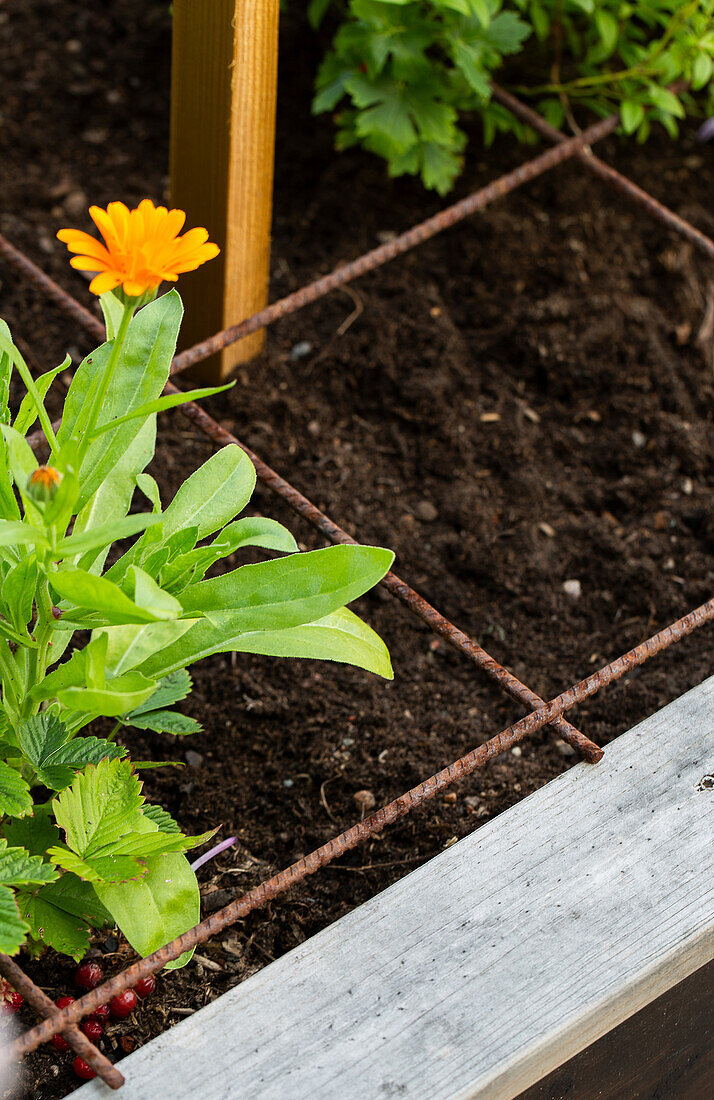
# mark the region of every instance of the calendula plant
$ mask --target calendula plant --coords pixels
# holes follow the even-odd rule
[[[572,122],[572,111],[580,105],[599,115],[620,112],[623,131],[644,142],[656,122],[676,137],[678,120],[697,107],[690,92],[704,91],[704,110],[714,107],[711,89],[714,66],[714,0],[649,0],[645,4],[621,0],[311,0],[307,13],[316,28],[331,8],[337,13],[338,28],[317,76],[314,112],[336,111],[338,149],[358,144],[386,159],[390,175],[418,174],[426,187],[446,193],[460,172],[467,138],[460,121],[468,111],[481,114],[487,144],[499,130],[530,141],[534,135],[491,97],[491,81],[507,57],[529,48],[527,63],[522,65],[515,91],[530,98],[554,126]]]
[[[146,955],[199,921],[199,887],[184,852],[213,835],[185,836],[167,811],[146,801],[138,773],[157,764],[130,761],[127,748],[113,740],[120,726],[187,736],[201,727],[172,708],[192,687],[186,667],[204,656],[229,651],[338,660],[391,678],[389,656],[381,639],[344,605],[370,589],[387,571],[394,555],[386,549],[350,545],[300,553],[291,533],[271,518],[236,518],[248,504],[255,484],[254,466],[237,445],[222,448],[186,480],[166,507],[154,478],[144,471],[155,450],[157,412],[219,390],[215,388],[162,397],[183,313],[176,289],[157,298],[158,285],[198,266],[218,252],[202,228],[179,235],[185,215],[146,201],[130,212],[121,202],[90,212],[105,242],[71,229],[57,234],[74,254],[73,266],[96,273],[90,287],[101,299],[108,339],[75,370],[56,435],[43,402],[54,378],[66,363],[34,380],[5,323],[0,321],[0,844],[0,951],[40,953],[48,945],[79,960],[87,949],[92,929],[115,923],[138,952]],[[208,570],[249,545],[285,555],[206,576]],[[40,466],[26,438],[38,419],[51,449],[48,463]],[[13,418],[9,408],[9,385],[14,370],[28,391]],[[99,718],[114,720],[109,738],[87,729]]]

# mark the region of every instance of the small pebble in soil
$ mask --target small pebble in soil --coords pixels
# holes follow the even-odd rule
[[[432,502],[425,500],[417,503],[414,510],[414,514],[417,519],[423,522],[434,522],[438,517],[438,510]]]
[[[453,791],[445,793],[443,801],[448,804],[453,804],[457,802],[458,797],[457,793]]]
[[[563,583],[562,588],[565,594],[571,599],[576,600],[580,598],[582,594],[582,589],[581,582],[577,579],[569,579]]]
[[[518,745],[514,745],[511,750],[511,754],[515,757],[522,757],[522,748]]]
[[[114,997],[110,1002],[110,1008],[112,1017],[118,1020],[127,1018],[137,1005],[137,997],[133,990],[127,990],[122,993]]]
[[[203,763],[204,758],[202,754],[192,750],[187,750],[185,755],[188,766],[192,768],[199,768]]]
[[[575,749],[568,743],[559,739],[556,739],[555,744],[558,752],[565,757],[575,756]]]
[[[636,448],[641,449],[646,445],[646,437],[642,432],[638,430],[634,430],[631,435],[632,443]]]
[[[95,1071],[80,1057],[78,1056],[74,1059],[73,1066],[73,1070],[76,1075],[83,1080],[92,1080],[96,1075]]]
[[[88,961],[82,963],[77,969],[74,976],[74,984],[77,989],[89,990],[93,989],[102,981],[103,973],[101,966],[97,962]]]
[[[293,362],[296,362],[308,356],[313,349],[313,345],[308,341],[300,341],[291,348],[289,359]]]
[[[353,799],[357,807],[362,813],[366,813],[374,809],[376,805],[376,799],[373,793],[368,790],[359,790],[353,795]]]
[[[156,985],[156,981],[155,977],[150,975],[150,976],[141,979],[134,987],[134,992],[142,999],[143,999],[149,996],[155,991]]]
[[[89,204],[86,193],[78,188],[69,192],[63,200],[62,205],[64,213],[71,218],[78,219],[86,214],[88,209]]]

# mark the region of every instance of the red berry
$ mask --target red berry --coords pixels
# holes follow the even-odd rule
[[[74,997],[65,995],[66,996],[62,996],[55,1001],[56,1006],[61,1009],[65,1008],[76,1002]]]
[[[84,1033],[93,1043],[97,1043],[103,1034],[104,1033],[104,1029],[98,1021],[92,1019],[88,1019],[81,1024],[81,1029]]]
[[[75,988],[89,990],[93,989],[102,981],[103,973],[101,966],[97,962],[91,961],[83,962],[77,969],[74,978]]]
[[[69,1045],[62,1035],[58,1033],[53,1036],[50,1041],[54,1048],[59,1051],[63,1052],[69,1049]]]
[[[73,1066],[74,1073],[83,1080],[92,1080],[96,1075],[95,1071],[80,1057],[78,1056],[74,1059]]]
[[[156,980],[154,976],[148,976],[148,977],[141,979],[133,988],[136,994],[142,999],[143,999],[149,996],[155,991],[156,985]]]
[[[136,1006],[137,1002],[137,997],[133,990],[127,990],[111,999],[110,1006],[111,1014],[116,1019],[123,1019],[129,1016]]]
[[[15,1014],[22,1005],[24,1000],[21,994],[14,990],[10,984],[5,980],[0,978],[0,1012],[7,1014]]]
[[[110,1008],[109,1004],[102,1004],[91,1013],[90,1018],[91,1019],[103,1024],[109,1020],[110,1014]]]

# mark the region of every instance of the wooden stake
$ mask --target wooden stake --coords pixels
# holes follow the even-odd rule
[[[186,347],[254,313],[267,303],[269,269],[277,75],[279,0],[174,0],[171,131],[171,203],[187,211],[187,226],[204,225],[222,250],[221,256],[197,271],[181,277],[181,292],[186,308],[181,347]],[[227,376],[237,365],[254,357],[264,344],[263,331],[243,339],[193,370],[193,377],[211,381]]]

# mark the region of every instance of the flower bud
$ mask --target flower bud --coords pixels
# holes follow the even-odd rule
[[[28,496],[37,503],[46,503],[52,500],[55,495],[63,476],[52,466],[40,465],[33,472],[28,480],[27,489]]]

